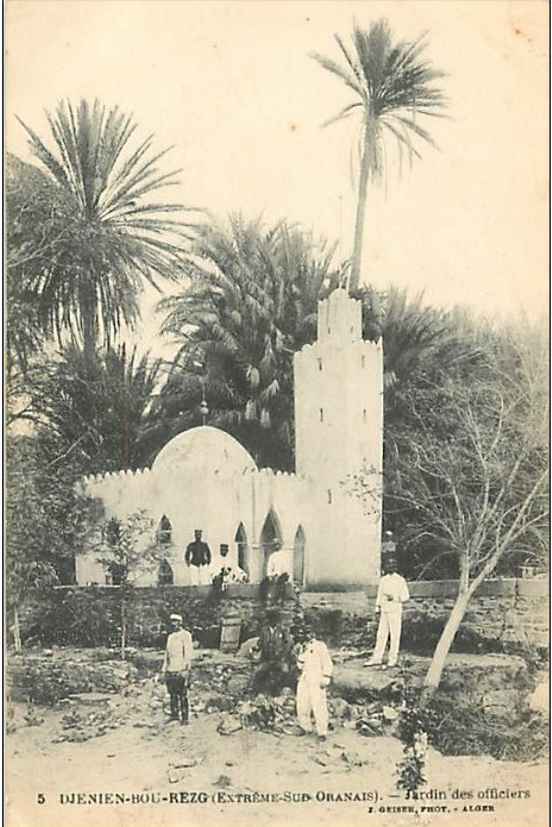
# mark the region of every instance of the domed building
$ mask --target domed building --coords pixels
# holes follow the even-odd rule
[[[379,575],[380,557],[383,406],[383,357],[381,345],[362,340],[360,303],[340,288],[319,304],[317,342],[302,349],[294,358],[296,459],[296,475],[258,468],[249,453],[235,438],[218,428],[205,425],[180,433],[163,447],[150,469],[89,477],[82,482],[85,493],[101,500],[107,516],[122,519],[142,509],[152,519],[165,556],[159,571],[145,570],[133,580],[136,586],[160,582],[190,585],[189,570],[183,555],[197,528],[215,555],[222,544],[229,546],[228,564],[240,566],[255,584],[266,574],[269,557],[278,546],[285,553],[293,580],[302,588],[353,588],[373,582]],[[106,583],[105,566],[92,551],[76,557],[77,583]]]

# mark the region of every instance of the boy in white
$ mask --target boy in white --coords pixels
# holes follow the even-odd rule
[[[387,565],[387,573],[381,579],[379,584],[376,602],[376,612],[380,612],[380,619],[377,633],[375,649],[369,662],[364,665],[369,666],[381,665],[389,636],[391,637],[388,661],[388,666],[393,667],[397,665],[400,643],[402,615],[402,604],[410,599],[406,581],[397,571],[397,561],[393,558],[389,558]]]
[[[326,695],[326,688],[330,683],[333,670],[333,665],[327,648],[324,642],[316,639],[308,627],[305,631],[305,643],[297,658],[298,666],[301,672],[297,687],[297,696],[296,700],[298,723],[306,734],[312,731],[312,718],[313,716],[320,742],[326,740],[328,729],[328,711]]]

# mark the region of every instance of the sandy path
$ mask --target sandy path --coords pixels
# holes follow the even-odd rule
[[[172,723],[153,730],[128,724],[84,743],[51,743],[60,728],[61,711],[47,711],[42,726],[22,727],[6,739],[6,757],[8,773],[9,827],[78,827],[82,822],[89,827],[154,825],[160,827],[207,827],[230,824],[239,827],[375,824],[381,825],[426,824],[506,825],[543,827],[549,823],[546,807],[547,766],[498,762],[491,759],[444,757],[432,751],[429,764],[429,786],[446,792],[447,800],[409,802],[395,796],[393,773],[401,754],[401,745],[395,738],[364,738],[348,729],[334,731],[326,745],[319,745],[309,737],[277,736],[254,731],[241,731],[228,737],[217,734],[218,715],[203,715],[186,728]],[[530,799],[495,802],[495,812],[463,812],[464,805],[493,804],[492,799],[453,800],[450,795],[456,787],[475,791],[489,787],[530,792]],[[60,793],[122,793],[128,800],[123,804],[60,804]],[[312,800],[274,803],[236,803],[231,799],[240,793],[253,796],[253,792],[310,795]],[[330,803],[330,795],[357,792],[367,794],[378,793],[378,804],[363,801]],[[178,780],[171,784],[168,773],[169,764],[194,758],[198,765],[176,771]],[[167,799],[158,803],[132,804],[132,796],[140,793]],[[181,803],[180,799],[195,792],[210,799],[205,803]],[[396,807],[413,806],[417,813],[380,812],[380,807]],[[447,806],[448,814],[421,812],[422,806]],[[342,758],[343,751],[363,766],[353,766]],[[44,794],[45,804],[37,803],[37,793]],[[214,804],[211,797],[218,794],[223,798]],[[316,794],[327,800],[317,803]]]

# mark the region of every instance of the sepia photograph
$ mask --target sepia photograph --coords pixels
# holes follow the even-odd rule
[[[6,0],[4,51],[4,782],[6,827],[418,827],[547,827],[549,798],[549,3],[540,0]]]

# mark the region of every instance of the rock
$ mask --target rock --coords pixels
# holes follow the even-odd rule
[[[191,768],[197,766],[200,762],[197,758],[193,757],[186,758],[180,759],[178,763],[173,764],[174,769],[179,770],[177,769]]]
[[[251,659],[254,655],[254,650],[255,650],[259,640],[259,636],[250,638],[243,643],[237,653],[239,657]]]
[[[388,706],[383,706],[382,711],[383,718],[388,722],[392,722],[397,720],[399,716],[399,712],[392,707]]]
[[[105,693],[91,692],[86,693],[76,693],[68,696],[68,700],[77,702],[86,705],[106,705],[113,699],[113,695]]]
[[[544,714],[549,714],[549,694],[550,690],[548,681],[538,684],[533,693],[529,697],[529,708],[535,712],[540,712]]]
[[[365,763],[357,752],[349,751],[344,751],[341,755],[342,760],[350,767],[360,767]]]
[[[226,775],[220,775],[217,780],[213,782],[213,786],[219,787],[226,788],[232,785],[231,779]]]
[[[240,719],[229,716],[224,716],[217,726],[217,732],[222,735],[230,735],[242,729],[242,724]]]
[[[352,717],[352,713],[350,705],[347,701],[342,698],[336,697],[338,698],[332,698],[329,703],[330,710],[333,715],[338,718],[346,719],[350,719]]]

